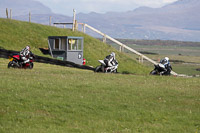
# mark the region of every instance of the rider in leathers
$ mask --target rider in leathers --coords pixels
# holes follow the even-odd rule
[[[159,62],[165,66],[165,71],[162,72],[163,75],[170,75],[170,73],[172,69],[172,67],[169,61],[169,59],[170,58],[166,57]]]
[[[24,64],[30,61],[29,56],[30,58],[31,51],[30,50],[30,46],[26,46],[25,48],[20,51],[20,53],[21,59],[22,59]]]
[[[110,55],[106,56],[106,59],[105,57],[104,61],[107,67],[111,67],[117,65],[115,64],[119,64],[118,63],[115,57],[115,53],[113,51]]]

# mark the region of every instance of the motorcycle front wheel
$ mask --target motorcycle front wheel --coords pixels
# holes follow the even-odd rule
[[[117,73],[117,69],[116,68],[113,72],[113,73]]]
[[[9,68],[13,67],[13,62],[11,60],[8,64],[8,68]]]
[[[100,65],[102,66],[98,66],[95,68],[95,72],[103,72],[104,73],[105,72],[104,67],[105,66]]]
[[[156,70],[152,70],[150,73],[150,75],[158,75],[158,72]]]
[[[8,64],[8,68],[19,68],[20,66],[19,67],[18,62],[10,61]]]
[[[98,66],[96,67],[94,72],[102,72],[101,66]]]

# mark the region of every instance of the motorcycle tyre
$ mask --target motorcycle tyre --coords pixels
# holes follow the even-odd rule
[[[94,71],[95,72],[102,72],[102,70],[101,66],[97,66]]]
[[[16,66],[15,62],[14,64],[13,61],[10,61],[8,64],[8,68],[18,68],[20,67]]]
[[[29,66],[29,69],[33,69],[34,64],[31,62]]]
[[[158,74],[156,70],[152,70],[150,73],[150,75],[158,75]]]
[[[13,63],[11,60],[8,64],[8,68],[10,68],[14,66],[12,65]]]
[[[117,69],[113,71],[113,73],[117,73]]]

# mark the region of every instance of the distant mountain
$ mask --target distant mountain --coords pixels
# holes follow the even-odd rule
[[[125,12],[110,12],[103,14],[92,12],[88,14],[81,13],[77,14],[76,18],[79,22],[86,23],[115,38],[145,39],[149,39],[156,40],[154,39],[167,40],[194,41],[200,41],[200,7],[200,0],[178,0],[178,1],[160,8],[141,7],[131,11]],[[52,13],[50,9],[37,1],[31,0],[0,0],[0,17],[5,17],[5,8],[12,8],[13,14],[13,18],[20,20],[28,21],[28,14],[31,10],[31,21],[36,23],[49,24],[49,16],[52,16],[52,23],[57,22],[72,22],[72,17]]]
[[[161,8],[157,8],[141,7],[136,9],[132,11],[121,13],[116,13],[112,12],[104,14],[93,13],[87,14],[78,14],[77,17],[79,21],[87,23],[95,27],[108,34],[117,38],[124,38],[147,39],[160,39],[169,40],[200,41],[200,13],[199,15],[200,9],[200,0],[180,0],[176,2],[168,5]]]
[[[31,22],[39,23],[44,24],[49,24],[49,18],[51,15],[52,19],[52,23],[57,22],[72,22],[72,18],[67,16],[62,15],[53,13],[51,10],[51,9],[39,2],[34,0],[0,0],[0,17],[5,18],[6,18],[6,9],[7,7],[10,13],[10,9],[12,9],[12,18],[17,20],[28,21],[29,21],[29,12],[31,12]],[[10,17],[10,14],[9,15]]]
[[[6,15],[6,8],[8,8],[9,12],[11,8],[12,10],[12,16],[16,16],[29,14],[30,11],[33,14],[48,14],[52,13],[51,9],[45,6],[41,3],[37,1],[33,0],[0,0],[0,17],[4,17],[5,19]]]

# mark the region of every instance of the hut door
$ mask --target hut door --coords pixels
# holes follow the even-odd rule
[[[69,38],[68,41],[68,47],[67,56],[67,60],[73,62],[77,64],[82,64],[83,58],[83,41],[80,39],[75,39]]]

